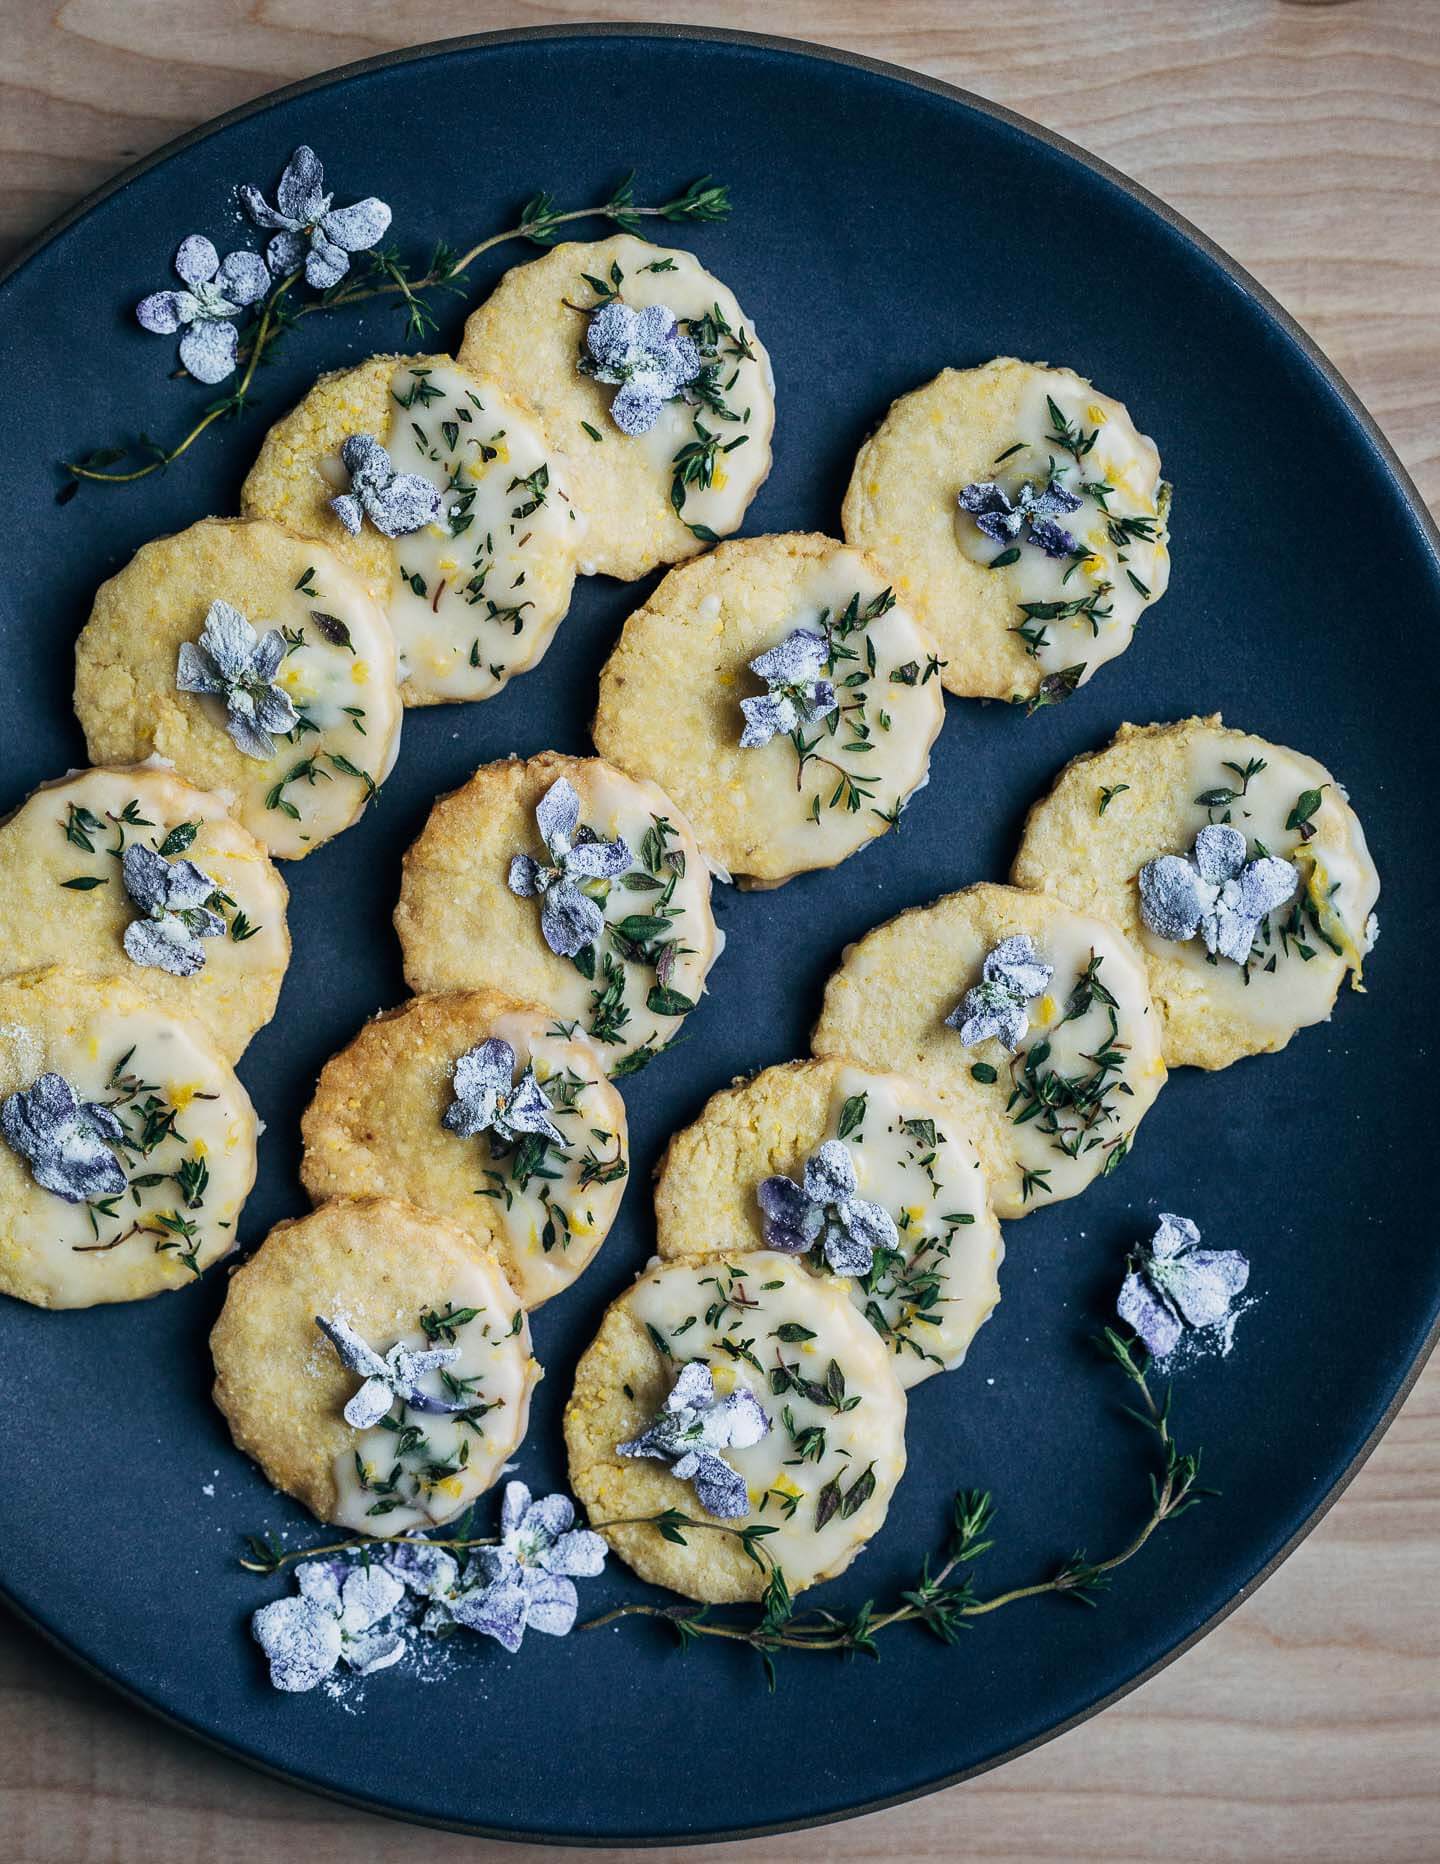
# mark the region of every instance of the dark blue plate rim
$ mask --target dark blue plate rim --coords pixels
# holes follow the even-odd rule
[[[1189,220],[1143,186],[1081,146],[1007,107],[934,77],[883,60],[798,39],[722,28],[633,23],[512,28],[427,42],[336,67],[257,97],[183,134],[121,171],[58,218],[0,269],[1,288],[36,256],[132,181],[214,135],[276,105],[371,73],[441,55],[506,45],[594,39],[675,40],[745,47],[845,66],[918,89],[994,120],[1061,153],[1160,218],[1244,292],[1301,354],[1362,431],[1433,554],[1440,561],[1440,528],[1395,450],[1350,384],[1297,321],[1259,281]],[[686,1837],[686,1844],[730,1842],[826,1825],[910,1802],[1000,1767],[1078,1726],[1140,1687],[1200,1642],[1276,1571],[1317,1527],[1365,1464],[1407,1399],[1440,1339],[1439,1315],[1370,1434],[1291,1537],[1220,1609],[1146,1669],[1036,1736],[969,1768],[935,1777],[905,1791],[844,1805],[823,1816],[715,1830]],[[260,1773],[334,1802],[403,1822],[511,1842],[597,1848],[621,1843],[638,1847],[674,1843],[667,1835],[632,1834],[623,1839],[516,1831],[461,1821],[432,1819],[314,1782],[301,1773],[275,1767],[186,1721],[77,1652],[64,1637],[26,1609],[0,1583],[0,1603],[88,1675],[171,1728]]]

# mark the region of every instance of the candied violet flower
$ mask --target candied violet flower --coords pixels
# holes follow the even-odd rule
[[[217,384],[235,371],[239,336],[232,318],[265,295],[271,283],[269,270],[258,254],[236,250],[221,260],[214,244],[204,236],[192,235],[183,240],[174,258],[174,269],[187,289],[181,291],[167,290],[148,295],[136,306],[136,319],[147,332],[170,335],[183,328],[179,349],[180,362],[193,378],[205,384]]]
[[[396,472],[386,449],[370,434],[353,434],[346,438],[340,450],[341,460],[350,477],[350,492],[330,499],[330,507],[350,535],[359,535],[367,515],[376,529],[391,539],[413,533],[436,521],[441,501],[440,491],[423,475]]]
[[[1146,864],[1139,873],[1140,913],[1147,928],[1158,937],[1182,943],[1200,933],[1209,954],[1246,964],[1261,923],[1269,913],[1290,902],[1299,884],[1299,872],[1291,862],[1266,854],[1247,861],[1246,837],[1234,826],[1211,824],[1197,833],[1190,858],[1165,854]]]
[[[575,839],[580,811],[579,795],[567,778],[560,777],[549,788],[536,807],[536,822],[554,865],[544,865],[523,854],[514,856],[509,867],[508,886],[517,896],[542,898],[541,930],[548,947],[560,957],[573,957],[597,940],[605,924],[601,905],[581,889],[580,881],[615,879],[629,868],[633,860],[624,840]]]
[[[176,687],[179,691],[220,696],[226,701],[226,730],[242,754],[263,761],[273,756],[276,748],[271,733],[287,733],[298,723],[298,713],[288,693],[273,680],[287,649],[283,635],[277,629],[260,636],[240,610],[217,598],[210,605],[198,643],[182,642],[177,657]]]
[[[303,263],[308,283],[321,291],[334,285],[349,271],[350,254],[374,247],[390,226],[391,210],[384,202],[372,196],[341,210],[332,208],[333,195],[323,192],[323,166],[313,150],[303,145],[294,151],[276,189],[276,205],[272,207],[253,184],[245,184],[238,190],[246,211],[260,227],[275,230],[265,252],[269,267],[277,276],[289,274]]]
[[[109,1106],[83,1102],[63,1076],[49,1071],[39,1076],[28,1089],[10,1094],[0,1104],[0,1133],[14,1150],[28,1162],[37,1185],[73,1204],[124,1193],[128,1180],[120,1161],[110,1148],[125,1140],[124,1127]]]
[[[767,683],[767,694],[740,700],[746,723],[740,742],[742,748],[760,747],[777,735],[791,732],[802,722],[809,722],[832,713],[838,705],[834,685],[829,679],[816,677],[829,660],[829,639],[808,629],[795,629],[775,647],[748,663],[751,670]]]
[[[383,1357],[342,1320],[316,1316],[316,1325],[330,1341],[342,1363],[365,1381],[344,1407],[344,1420],[357,1430],[371,1429],[387,1414],[396,1400],[412,1409],[429,1413],[451,1414],[468,1409],[475,1401],[468,1395],[440,1396],[427,1391],[420,1382],[423,1375],[455,1362],[460,1356],[459,1347],[442,1347],[416,1351],[397,1341]]]
[[[506,1485],[502,1501],[500,1545],[478,1551],[455,1592],[445,1602],[451,1622],[494,1638],[511,1654],[519,1650],[526,1628],[561,1637],[572,1629],[579,1603],[573,1579],[598,1575],[603,1569],[607,1546],[598,1534],[574,1527],[575,1509],[568,1497],[557,1493],[534,1501],[524,1483],[515,1480]]]
[[[217,883],[190,860],[169,860],[142,843],[133,843],[124,851],[121,877],[126,891],[144,915],[130,922],[123,935],[124,951],[138,966],[159,968],[175,976],[191,976],[203,968],[207,958],[200,941],[225,934],[224,917],[206,904],[219,891]]]
[[[1154,1359],[1165,1360],[1179,1343],[1185,1330],[1222,1329],[1227,1340],[1236,1316],[1232,1301],[1245,1289],[1250,1275],[1248,1259],[1237,1251],[1211,1251],[1198,1248],[1201,1233],[1190,1219],[1162,1212],[1152,1243],[1137,1254],[1136,1264],[1126,1276],[1117,1301],[1119,1317],[1135,1330]]]
[[[717,1518],[736,1519],[749,1513],[749,1497],[745,1479],[716,1452],[726,1447],[745,1448],[760,1442],[769,1432],[771,1422],[755,1397],[744,1385],[717,1401],[711,1370],[704,1360],[693,1360],[683,1367],[661,1411],[639,1437],[615,1446],[620,1456],[650,1458],[668,1462],[675,1477],[690,1482],[701,1505]]]
[[[490,1130],[505,1144],[514,1144],[523,1133],[538,1133],[557,1146],[565,1147],[566,1138],[547,1116],[553,1107],[528,1065],[517,1083],[514,1077],[516,1055],[510,1044],[494,1036],[471,1048],[456,1062],[452,1077],[456,1097],[442,1117],[446,1128],[462,1137],[473,1137]]]
[[[1007,938],[989,952],[982,965],[982,982],[967,990],[960,1003],[945,1020],[948,1026],[957,1030],[967,1048],[993,1036],[1014,1053],[1030,1027],[1026,1004],[1045,992],[1053,976],[1053,967],[1041,960],[1029,935],[1021,934]]]
[[[836,1273],[856,1277],[870,1273],[876,1249],[894,1249],[898,1243],[897,1225],[882,1205],[856,1198],[857,1181],[852,1154],[840,1139],[826,1140],[805,1164],[801,1185],[784,1176],[769,1176],[758,1185],[757,1196],[764,1217],[763,1232],[767,1248],[796,1255],[819,1245],[830,1268]]]
[[[677,399],[701,371],[701,356],[692,339],[680,332],[674,313],[661,303],[637,311],[614,296],[592,311],[579,364],[581,371],[604,383],[620,385],[609,410],[616,426],[629,437],[644,434],[654,427],[664,403]]]
[[[1015,503],[998,483],[990,481],[967,484],[958,495],[959,508],[974,517],[978,530],[1002,545],[1013,541],[1027,523],[1029,527],[1025,541],[1043,550],[1048,557],[1059,558],[1077,553],[1081,547],[1073,535],[1055,521],[1056,514],[1069,514],[1080,508],[1082,500],[1053,478],[1039,493],[1028,480],[1020,486]]]
[[[271,1685],[287,1693],[314,1689],[342,1662],[360,1675],[369,1675],[398,1661],[407,1648],[403,1632],[387,1624],[406,1593],[404,1584],[381,1563],[355,1564],[342,1559],[308,1561],[295,1568],[299,1595],[274,1600],[252,1615],[252,1633],[269,1660]]]

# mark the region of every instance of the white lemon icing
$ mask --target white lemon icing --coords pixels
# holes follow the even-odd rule
[[[0,1098],[29,1089],[42,1071],[62,1075],[81,1101],[110,1106],[135,1144],[115,1150],[129,1182],[116,1198],[74,1204],[36,1184],[27,1163],[0,1139],[0,1189],[5,1211],[0,1241],[0,1265],[11,1264],[26,1283],[43,1289],[46,1304],[64,1309],[134,1299],[185,1285],[236,1245],[238,1219],[255,1177],[256,1118],[247,1094],[197,1030],[158,1008],[107,1008],[97,1001],[80,1003],[66,1031],[41,1038],[22,1023],[0,1025]]]
[[[400,1431],[382,1426],[352,1433],[352,1442],[332,1464],[338,1499],[333,1521],[358,1533],[392,1535],[441,1524],[454,1517],[494,1483],[526,1433],[531,1393],[541,1373],[532,1355],[528,1327],[515,1294],[493,1259],[477,1251],[472,1262],[447,1276],[428,1312],[441,1316],[476,1309],[473,1318],[455,1323],[453,1342],[446,1333],[431,1338],[414,1313],[396,1311],[393,1336],[367,1340],[382,1355],[398,1341],[418,1351],[438,1345],[457,1346],[461,1357],[440,1371],[423,1374],[423,1389],[439,1396],[451,1391],[444,1378],[463,1383],[474,1412],[455,1416],[394,1406],[388,1418]],[[317,1353],[333,1351],[317,1333]]]
[[[820,1280],[791,1259],[764,1251],[728,1259],[667,1264],[646,1271],[623,1300],[675,1372],[689,1359],[706,1359],[720,1396],[742,1385],[752,1392],[771,1424],[766,1437],[750,1447],[725,1449],[722,1456],[744,1477],[750,1497],[750,1515],[732,1525],[761,1522],[778,1530],[762,1542],[768,1558],[783,1569],[793,1591],[840,1568],[883,1524],[891,1493],[904,1468],[905,1397],[881,1340],[853,1309],[843,1280]],[[846,1513],[846,1496],[868,1470],[874,1490]],[[840,1502],[818,1526],[821,1494],[837,1484]],[[797,1389],[791,1371],[815,1390]],[[688,1512],[703,1514],[693,1497]],[[782,1329],[797,1336],[785,1342]]]
[[[1165,592],[1169,575],[1168,532],[1158,450],[1151,439],[1137,431],[1120,403],[1079,382],[1067,369],[1037,370],[1025,391],[1014,437],[1021,447],[995,464],[992,476],[1010,493],[1027,480],[1041,493],[1054,474],[1067,491],[1083,500],[1079,509],[1054,518],[1088,552],[1083,560],[1051,557],[1027,540],[1028,524],[1009,547],[1019,552],[1015,560],[992,573],[1004,577],[1016,603],[1016,625],[1033,630],[1032,655],[1046,675],[1080,667],[1076,685],[1086,682],[1098,667],[1126,650],[1142,611]],[[1008,548],[979,530],[973,515],[956,508],[956,535],[961,550],[974,561],[989,565]],[[1071,428],[1095,440],[1079,461],[1053,438],[1052,399]],[[1090,612],[1052,618],[1024,616],[1020,604],[1083,602],[1090,602]],[[1118,537],[1113,529],[1129,518],[1148,525],[1153,535]],[[1104,506],[1087,485],[1107,488]]]
[[[565,462],[548,441],[538,420],[495,384],[452,366],[401,367],[390,378],[390,421],[381,439],[397,472],[419,474],[441,491],[437,521],[391,542],[392,578],[384,599],[396,641],[400,677],[410,694],[433,700],[476,700],[491,697],[514,675],[538,664],[568,609],[585,522],[567,492]],[[337,456],[321,466],[341,491],[348,481]]]

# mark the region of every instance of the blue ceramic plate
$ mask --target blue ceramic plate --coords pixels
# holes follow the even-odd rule
[[[1175,488],[1173,585],[1128,652],[1064,706],[1038,713],[952,701],[931,771],[900,832],[838,870],[718,903],[729,946],[683,1045],[630,1084],[634,1179],[620,1226],[581,1283],[537,1317],[536,1347],[547,1369],[521,1467],[538,1491],[564,1485],[559,1419],[577,1353],[652,1248],[647,1179],[665,1139],[736,1073],[804,1053],[823,984],[846,942],[903,908],[1007,869],[1025,807],[1068,757],[1106,742],[1119,724],[1207,712],[1320,756],[1351,788],[1385,881],[1372,987],[1278,1056],[1172,1078],[1120,1173],[1011,1229],[1002,1304],[960,1373],[923,1384],[910,1406],[910,1465],[882,1535],[822,1600],[845,1609],[909,1583],[958,1486],[991,1488],[1000,1506],[986,1588],[1041,1575],[1075,1550],[1108,1551],[1145,1515],[1144,1447],[1086,1341],[1112,1302],[1126,1249],[1165,1207],[1192,1213],[1212,1242],[1247,1249],[1259,1298],[1229,1359],[1194,1368],[1176,1388],[1178,1424],[1222,1492],[1127,1566],[1097,1612],[1043,1599],[979,1622],[953,1649],[906,1626],[885,1636],[881,1663],[790,1658],[771,1697],[750,1654],[709,1645],[685,1657],[644,1620],[561,1641],[532,1636],[517,1659],[477,1641],[440,1683],[397,1670],[369,1682],[361,1710],[271,1693],[246,1621],[280,1586],[237,1569],[242,1534],[314,1529],[237,1454],[210,1402],[206,1338],[226,1277],[155,1302],[58,1316],[0,1303],[0,1576],[13,1606],[135,1700],[253,1764],[376,1810],[509,1836],[609,1843],[744,1834],[880,1806],[988,1767],[1093,1711],[1198,1637],[1304,1534],[1377,1438],[1434,1337],[1440,1270],[1415,1120],[1393,1118],[1429,1064],[1413,1001],[1438,903],[1423,838],[1433,783],[1411,638],[1440,619],[1436,532],[1393,456],[1343,383],[1253,282],[1157,202],[1070,147],[948,87],[854,58],[739,35],[597,29],[497,35],[378,60],[268,99],[174,145],[71,216],[0,285],[6,380],[0,426],[5,546],[0,807],[84,759],[70,704],[71,646],[97,584],[149,538],[231,510],[262,431],[320,372],[404,342],[391,307],[309,321],[262,377],[263,405],[165,476],[56,504],[57,461],[136,429],[178,433],[202,391],[167,380],[171,347],[138,331],[130,312],[192,230],[235,244],[234,184],[272,181],[296,144],[313,143],[345,200],[374,190],[394,205],[396,239],[415,253],[500,228],[539,186],[568,203],[595,200],[632,164],[655,199],[709,170],[733,187],[734,219],[681,236],[733,287],[773,353],[780,397],[775,469],[748,517],[751,532],[835,528],[855,446],[895,396],[939,370],[1007,353],[1066,362],[1123,398],[1158,441]],[[360,826],[290,873],[295,954],[278,1016],[240,1068],[268,1128],[243,1245],[300,1208],[298,1120],[322,1061],[404,988],[389,920],[401,856],[433,801],[488,759],[550,747],[584,753],[597,673],[640,589],[588,581],[545,664],[486,705],[412,713],[398,770]],[[618,1564],[584,1591],[593,1608],[644,1595]],[[527,250],[511,246],[476,267],[471,302]],[[440,341],[457,338],[465,305],[444,306]]]

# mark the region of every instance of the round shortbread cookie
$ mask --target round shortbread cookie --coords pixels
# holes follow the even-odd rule
[[[793,534],[734,541],[671,573],[630,619],[602,672],[594,735],[598,750],[621,768],[656,779],[690,816],[704,850],[719,866],[757,886],[777,885],[800,872],[836,865],[892,826],[911,794],[926,781],[930,748],[945,717],[931,639],[894,597],[872,560],[820,534]],[[780,649],[787,664],[762,661]]]
[[[842,511],[845,536],[874,555],[934,635],[945,658],[944,684],[957,694],[1042,703],[1065,696],[1128,646],[1141,612],[1164,593],[1169,574],[1167,519],[1170,495],[1153,441],[1137,431],[1126,408],[1068,369],[1002,357],[976,369],[950,369],[895,401],[879,427],[860,449]]]
[[[1222,724],[1219,715],[1145,727],[1125,725],[1106,749],[1073,760],[1031,810],[1011,877],[1081,910],[1102,915],[1129,935],[1146,964],[1168,1065],[1219,1069],[1246,1055],[1281,1050],[1297,1030],[1329,1018],[1347,970],[1356,988],[1376,930],[1373,914],[1380,883],[1361,826],[1343,787],[1315,759]],[[1241,906],[1267,903],[1238,897],[1264,876],[1266,857],[1290,863],[1291,877],[1272,867],[1286,900],[1259,916],[1218,912],[1207,931],[1188,914],[1169,928],[1183,936],[1160,936],[1142,914],[1141,874],[1159,860],[1189,889],[1195,885],[1181,868],[1208,845],[1238,871],[1215,876],[1189,904],[1197,908],[1233,889]],[[1197,844],[1196,836],[1217,825],[1236,832]],[[1223,955],[1231,934],[1243,957]]]
[[[977,1148],[999,1218],[1014,1219],[1041,1205],[1077,1195],[1095,1176],[1118,1165],[1166,1077],[1159,1017],[1153,1013],[1143,963],[1115,925],[1071,910],[1047,895],[983,883],[897,916],[849,947],[828,983],[812,1046],[817,1055],[851,1058],[864,1067],[900,1071],[948,1099]],[[986,1033],[984,1025],[1010,1018],[1007,1034]],[[1006,940],[1029,941],[1028,949],[997,951]]]
[[[657,786],[625,775],[603,762],[546,752],[524,761],[512,758],[481,767],[466,785],[435,803],[423,832],[406,853],[395,925],[403,948],[406,982],[417,993],[493,988],[549,1009],[558,1020],[591,1038],[612,1075],[634,1072],[670,1041],[699,997],[723,941],[711,915],[709,870],[688,821]],[[567,855],[557,839],[548,847],[536,817],[558,808],[567,785],[578,800],[578,824],[567,838],[579,854],[588,840],[623,841],[627,865],[610,877],[580,874],[567,881],[559,864]],[[573,923],[576,889],[599,910],[599,936],[569,956],[559,955],[544,935],[550,913],[567,893]],[[533,865],[526,885],[547,887],[544,897],[512,890],[516,857]]]
[[[836,1282],[820,1280],[792,1259],[763,1252],[653,1265],[610,1306],[580,1362],[564,1421],[572,1489],[592,1525],[642,1578],[708,1603],[759,1598],[773,1565],[782,1569],[791,1595],[842,1572],[880,1528],[905,1465],[906,1400],[885,1347]],[[744,1485],[740,1511],[722,1520],[700,1503],[693,1482],[674,1474],[669,1461],[616,1453],[618,1445],[638,1440],[665,1407],[688,1363],[708,1365],[715,1401],[758,1406],[767,1429],[759,1441],[715,1451]],[[679,1544],[634,1521],[673,1508],[697,1522]],[[777,1530],[756,1543],[763,1565],[749,1559],[736,1532],[757,1524]]]
[[[162,764],[146,764],[75,772],[39,789],[0,826],[0,974],[28,971],[58,960],[73,970],[99,975],[123,975],[167,1009],[197,1018],[232,1064],[273,1013],[290,955],[286,886],[258,841],[227,812],[224,797],[192,788]],[[214,883],[210,895],[201,900],[202,883],[186,864]]]
[[[495,1259],[462,1231],[400,1200],[332,1199],[308,1216],[279,1224],[233,1277],[210,1341],[216,1370],[214,1397],[240,1449],[256,1461],[275,1485],[300,1499],[318,1518],[366,1535],[388,1536],[444,1524],[493,1484],[525,1436],[531,1395],[542,1373],[532,1354],[524,1312]],[[317,1317],[387,1364],[394,1390],[344,1362]],[[412,1367],[406,1355],[451,1353],[445,1365]]]
[[[304,400],[270,430],[241,492],[246,516],[271,518],[322,541],[366,583],[384,608],[395,636],[402,696],[408,705],[488,698],[541,659],[569,606],[585,525],[567,491],[567,463],[553,449],[535,412],[495,383],[472,375],[441,354],[416,358],[381,354],[350,370],[322,376]],[[376,476],[363,469],[362,496],[353,503],[352,477],[340,453],[354,436],[368,436],[381,446],[389,463]],[[426,487],[402,484],[405,500],[386,495],[385,472],[417,476]]]
[[[187,1285],[235,1246],[239,1215],[255,1178],[257,1121],[247,1094],[199,1021],[177,1015],[122,977],[99,978],[59,966],[0,979],[0,1291],[43,1307],[74,1308],[142,1298]]]
[[[554,444],[569,460],[570,489],[589,526],[581,550],[580,571],[634,580],[661,564],[692,557],[714,538],[736,531],[770,468],[775,386],[769,359],[731,291],[685,250],[657,247],[624,233],[593,243],[567,243],[506,273],[491,296],[468,318],[458,361],[475,374],[489,378],[537,409]],[[658,348],[632,348],[605,382],[581,370],[581,359],[601,368],[595,349],[608,357],[617,334],[594,317],[612,304],[641,314],[650,306],[668,309],[676,334]],[[644,432],[622,432],[616,414],[631,424],[626,405],[639,405],[647,380],[664,399],[648,403],[654,423]],[[624,309],[607,312],[607,323],[625,318]]]
[[[522,1303],[531,1309],[570,1285],[603,1242],[618,1210],[629,1168],[625,1107],[588,1038],[558,1032],[553,1013],[489,990],[417,998],[371,1022],[325,1066],[303,1122],[303,1182],[312,1199],[376,1194],[401,1198],[434,1213],[495,1252]],[[544,1102],[518,1086],[532,1074]]]
[[[1000,1300],[997,1271],[1005,1251],[978,1155],[949,1107],[937,1095],[900,1076],[870,1072],[836,1059],[777,1065],[712,1096],[694,1124],[673,1136],[660,1165],[655,1196],[659,1255],[668,1259],[763,1250],[777,1233],[762,1207],[762,1184],[777,1177],[801,1188],[785,1197],[819,1233],[798,1260],[824,1279],[835,1275],[889,1349],[899,1381],[907,1388],[962,1362],[972,1338]],[[849,1152],[857,1199],[880,1206],[896,1234],[875,1248],[868,1271],[847,1277],[832,1258],[847,1247],[846,1210],[829,1207],[819,1184],[805,1194],[806,1166],[826,1144],[838,1141]],[[827,1232],[838,1221],[841,1232],[826,1253]],[[799,1237],[785,1237],[786,1250],[794,1251]]]
[[[395,761],[401,717],[393,637],[381,609],[359,576],[323,545],[265,520],[207,520],[143,546],[127,566],[101,586],[76,648],[75,705],[95,764],[138,762],[157,753],[185,780],[230,797],[238,820],[276,857],[299,859],[354,822]],[[177,676],[206,689],[180,691]],[[237,733],[259,754],[241,751]]]

